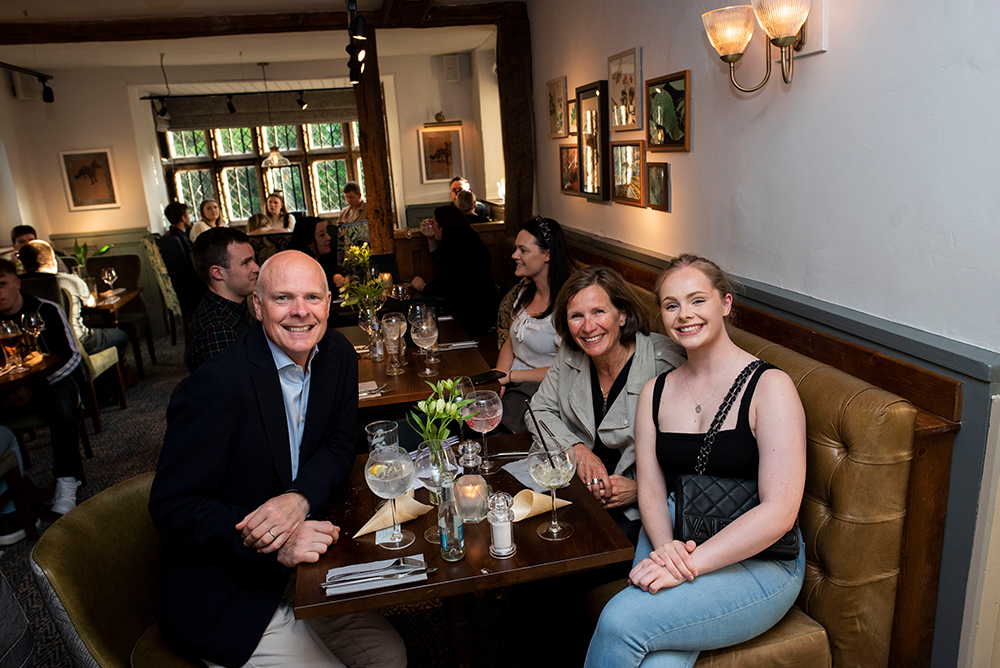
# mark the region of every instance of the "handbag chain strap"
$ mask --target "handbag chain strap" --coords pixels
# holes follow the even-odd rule
[[[698,475],[703,475],[707,467],[708,459],[717,434],[731,409],[739,393],[749,378],[764,361],[756,360],[747,365],[736,378],[732,386],[723,400],[708,430],[705,435],[703,444],[699,452],[695,469]]]

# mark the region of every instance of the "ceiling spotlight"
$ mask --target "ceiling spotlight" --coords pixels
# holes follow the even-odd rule
[[[356,39],[362,40],[366,40],[366,22],[363,16],[359,14],[353,21],[349,29],[350,36]]]
[[[366,54],[364,47],[357,43],[352,41],[345,49],[349,56],[349,66],[356,63],[361,63],[364,61]]]
[[[161,108],[156,112],[159,117],[163,118],[167,116],[168,112],[167,106],[164,98],[160,98]]]
[[[50,104],[54,102],[54,94],[52,89],[48,85],[46,80],[40,77],[39,76],[39,81],[42,85],[42,98],[45,103],[50,103]]]
[[[297,100],[297,102],[300,107],[300,109],[304,111],[308,107],[308,103],[303,100],[304,91],[300,91]]]
[[[226,106],[230,114],[236,113],[236,108],[233,102],[233,96],[228,94],[228,101]]]

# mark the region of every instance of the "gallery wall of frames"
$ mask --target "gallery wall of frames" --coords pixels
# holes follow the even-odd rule
[[[581,197],[595,202],[608,202],[646,208],[669,213],[671,209],[670,168],[664,153],[691,151],[690,69],[643,80],[641,46],[608,57],[608,78],[569,88],[565,75],[546,82],[549,138],[567,140],[558,144],[561,193]]]

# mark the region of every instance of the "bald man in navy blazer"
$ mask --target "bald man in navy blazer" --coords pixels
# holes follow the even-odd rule
[[[168,426],[148,505],[155,525],[167,538],[159,584],[156,618],[166,637],[186,652],[220,666],[406,666],[405,648],[398,634],[379,614],[367,613],[307,621],[294,619],[291,605],[296,564],[315,561],[328,549],[335,549],[340,529],[326,519],[332,494],[346,481],[353,466],[357,408],[357,355],[342,334],[326,329],[331,297],[322,268],[315,260],[294,250],[275,255],[262,266],[253,302],[260,323],[181,383],[167,411]]]

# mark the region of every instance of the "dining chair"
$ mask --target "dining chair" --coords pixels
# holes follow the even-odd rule
[[[147,508],[153,473],[146,473],[113,486],[82,502],[45,531],[31,553],[30,564],[37,586],[75,666],[97,666],[103,668],[146,668],[152,666],[171,666],[175,668],[196,668],[205,665],[198,660],[182,656],[165,643],[155,622],[155,601],[158,574],[165,538],[154,527]]]
[[[139,379],[145,378],[139,335],[144,335],[152,364],[157,364],[152,330],[150,326],[147,308],[143,295],[121,307],[118,312],[119,327],[128,334],[132,347]],[[87,260],[87,271],[89,275],[98,279],[98,286],[101,291],[111,288],[102,280],[102,271],[107,268],[115,269],[117,276],[116,286],[126,288],[139,288],[141,284],[141,274],[142,264],[139,255],[128,254],[126,255],[101,255]]]
[[[81,388],[84,396],[84,402],[90,412],[94,425],[94,433],[100,433],[103,429],[100,416],[100,410],[94,383],[95,379],[114,368],[118,379],[117,387],[120,409],[127,409],[127,404],[125,394],[125,382],[117,349],[113,346],[93,354],[88,354],[74,331],[74,336],[82,358],[82,364],[87,388]],[[68,310],[68,301],[74,298],[68,291],[64,289],[62,302],[64,310]]]
[[[60,289],[55,275],[37,275],[30,278],[25,277],[21,277],[21,292],[45,300],[51,301],[58,305],[62,305],[62,298]]]
[[[176,345],[177,334],[176,325],[176,318],[180,316],[186,340],[188,336],[189,318],[183,315],[180,302],[161,254],[157,242],[160,236],[156,234],[148,234],[142,237],[142,243],[147,259],[154,270],[163,302],[165,315],[171,336],[171,345]]]

